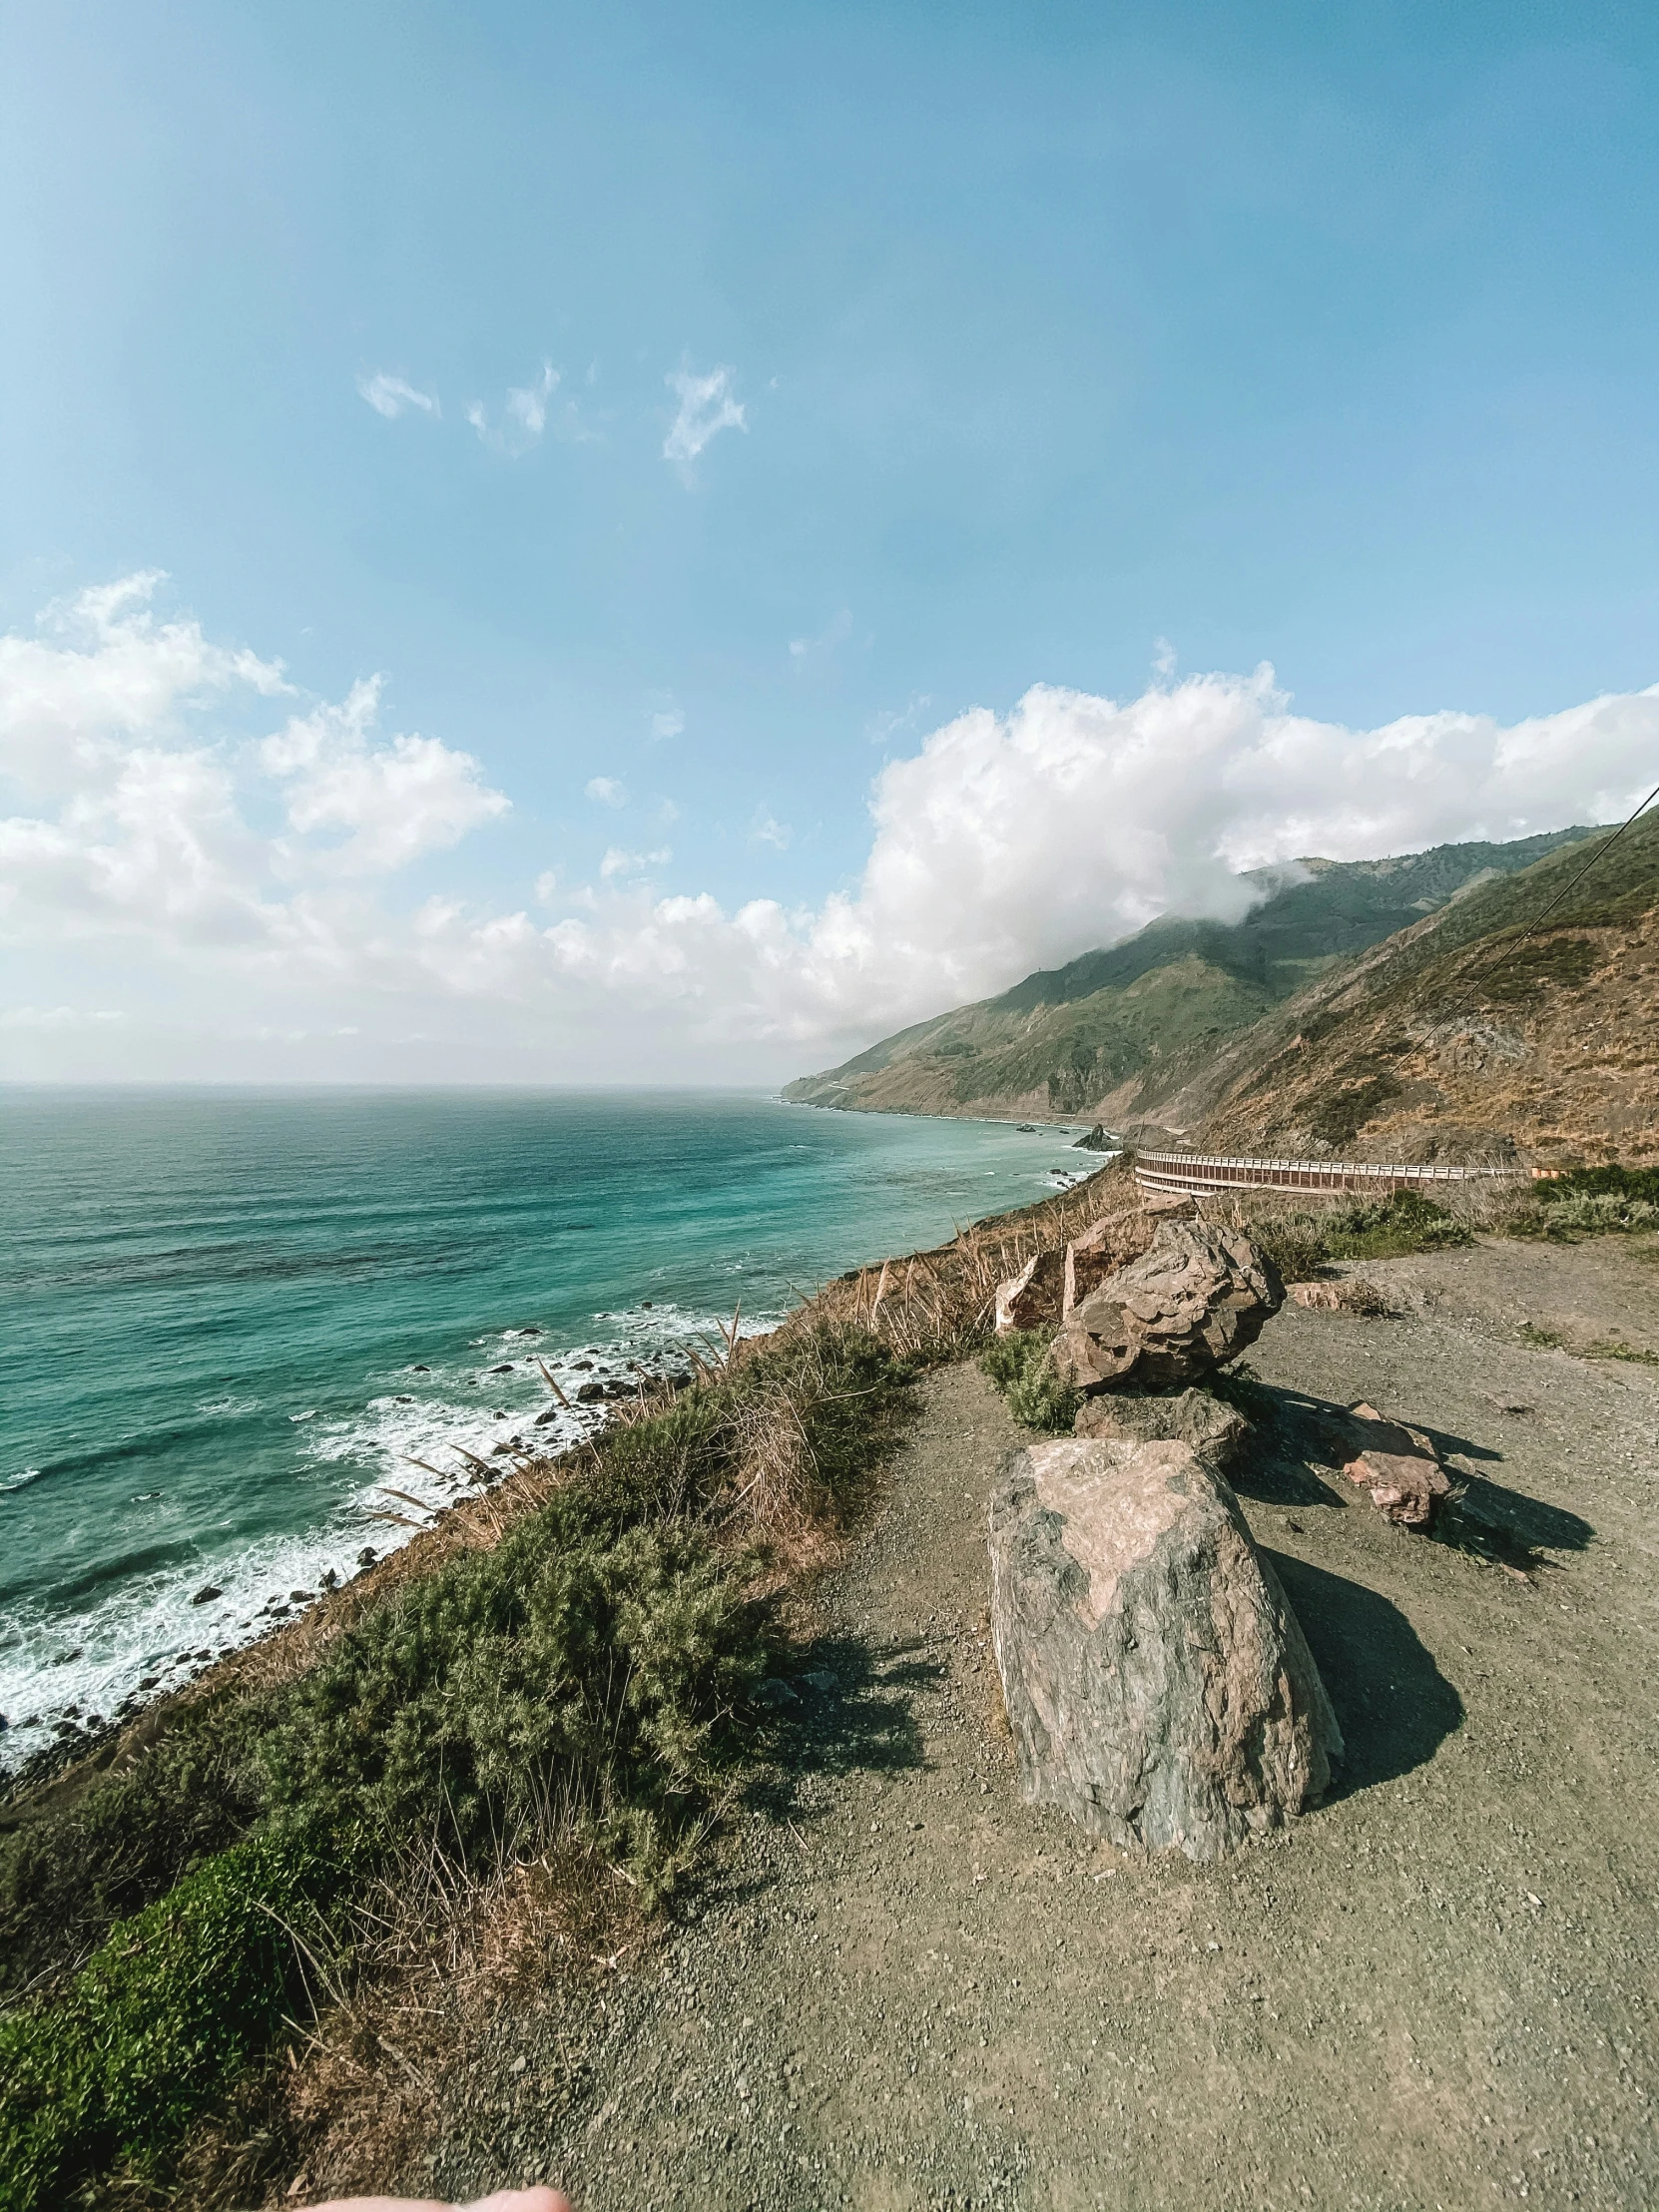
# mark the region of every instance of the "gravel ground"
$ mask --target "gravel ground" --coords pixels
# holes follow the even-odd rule
[[[1569,1250],[1492,1246],[1364,1269],[1402,1309],[1385,1323],[1287,1308],[1251,1357],[1277,1408],[1239,1487],[1319,1657],[1350,1747],[1338,1794],[1289,1834],[1216,1867],[1131,1860],[1017,1798],[987,1636],[984,1508],[998,1466],[1025,1438],[973,1369],[932,1376],[877,1519],[820,1594],[824,1631],[800,1668],[777,1789],[743,1815],[721,1872],[648,1946],[604,1976],[583,2020],[544,2011],[509,2019],[444,2116],[422,2183],[459,2193],[513,2179],[558,2178],[585,2212],[658,2207],[1181,2207],[1648,2206],[1659,2201],[1655,2087],[1659,1867],[1658,1370],[1539,1349],[1538,1334],[1659,1345],[1659,1268],[1609,1239]],[[1320,1406],[1364,1397],[1434,1431],[1468,1487],[1452,1541],[1395,1532],[1320,1458]]]

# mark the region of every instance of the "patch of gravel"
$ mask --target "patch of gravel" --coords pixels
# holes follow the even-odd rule
[[[494,2045],[418,2178],[457,2196],[512,2180],[559,2179],[585,2212],[668,2207],[1109,2206],[1142,2208],[1643,2206],[1659,2201],[1654,2005],[1659,1993],[1659,1374],[1538,1350],[1517,1338],[1516,1295],[1537,1329],[1579,1316],[1656,1341],[1659,1272],[1609,1242],[1546,1252],[1504,1245],[1365,1268],[1408,1312],[1387,1323],[1287,1308],[1251,1355],[1274,1410],[1239,1488],[1313,1643],[1350,1745],[1338,1796],[1289,1834],[1215,1867],[1131,1860],[1017,1798],[988,1639],[984,1505],[999,1466],[1026,1438],[973,1369],[932,1376],[873,1526],[820,1592],[825,1630],[802,1664],[777,1794],[745,1813],[723,1870],[650,1946],[603,1977],[576,2054],[568,2016],[526,2015]],[[1321,1457],[1321,1407],[1364,1397],[1434,1432],[1468,1490],[1449,1541],[1392,1530]]]

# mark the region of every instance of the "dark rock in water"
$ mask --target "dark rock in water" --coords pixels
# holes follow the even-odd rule
[[[491,1411],[491,1418],[504,1418],[508,1416],[505,1408],[493,1408]]]
[[[493,1376],[505,1375],[514,1372],[514,1363],[504,1363],[490,1369],[488,1373]]]
[[[1053,1803],[1086,1829],[1126,1849],[1179,1849],[1194,1860],[1216,1859],[1300,1813],[1323,1795],[1342,1746],[1341,1733],[1301,1629],[1251,1536],[1231,1488],[1182,1443],[1061,1439],[1026,1449],[993,1493],[989,1519],[993,1638],[1025,1801]]]
[[[1025,1123],[1016,1125],[1016,1129],[1018,1133],[1028,1133],[1033,1134],[1037,1133],[1036,1125]]]
[[[359,1567],[366,1568],[375,1563],[378,1555],[376,1549],[371,1546],[364,1546],[356,1556],[356,1563]]]
[[[1098,1153],[1114,1151],[1119,1149],[1102,1124],[1097,1122],[1088,1134],[1074,1141],[1072,1149],[1083,1149]]]
[[[338,1586],[339,1577],[336,1571],[330,1568],[324,1571],[319,1578],[319,1588],[324,1591],[331,1592]]]
[[[551,1425],[557,1421],[560,1409],[556,1406],[552,1406],[536,1416],[533,1425],[538,1426]]]
[[[295,1604],[312,1602],[316,1593],[302,1589],[293,1589],[288,1593],[290,1602]]]
[[[675,1389],[683,1389],[691,1386],[694,1380],[691,1371],[681,1371],[673,1374],[666,1379],[670,1386]]]
[[[195,1594],[191,1601],[196,1606],[214,1601],[222,1597],[224,1591],[218,1586],[209,1584]]]
[[[1271,1263],[1242,1233],[1193,1222],[1160,1225],[1149,1251],[1119,1270],[1072,1311],[1054,1345],[1051,1361],[1060,1379],[1087,1393],[1130,1381],[1157,1389],[1190,1382],[1231,1360],[1253,1343],[1283,1302],[1283,1286]]]
[[[503,1441],[492,1448],[491,1457],[506,1455],[511,1451],[511,1445]]]
[[[1074,1432],[1080,1436],[1127,1442],[1177,1441],[1187,1445],[1213,1472],[1223,1473],[1249,1432],[1249,1423],[1237,1409],[1197,1388],[1168,1395],[1141,1396],[1108,1391],[1085,1400],[1074,1421]]]
[[[138,1693],[145,1694],[159,1686],[160,1676],[152,1675],[140,1680],[136,1687]]]
[[[543,1333],[539,1325],[526,1325],[519,1330],[518,1335],[527,1338],[534,1338]]]
[[[571,1361],[571,1366],[574,1371],[588,1372],[592,1370],[593,1362],[588,1359],[579,1359]]]
[[[650,1300],[642,1301],[641,1311],[650,1311],[654,1310],[654,1302]]]
[[[598,1382],[590,1382],[579,1385],[576,1394],[577,1402],[588,1403],[602,1399],[606,1393],[605,1385]]]
[[[393,1402],[404,1403],[412,1403],[416,1401],[413,1395],[404,1393],[396,1396]]]
[[[429,1366],[422,1364],[416,1364],[408,1371],[414,1373],[426,1374],[431,1372]]]

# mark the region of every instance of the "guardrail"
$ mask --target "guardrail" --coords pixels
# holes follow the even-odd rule
[[[1261,1188],[1292,1191],[1354,1192],[1409,1187],[1425,1183],[1486,1180],[1512,1176],[1520,1171],[1501,1167],[1387,1164],[1234,1158],[1188,1154],[1138,1153],[1135,1160],[1135,1178],[1142,1187],[1153,1191],[1184,1192]]]

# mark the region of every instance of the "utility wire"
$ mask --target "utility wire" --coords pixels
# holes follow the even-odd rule
[[[1541,927],[1550,914],[1554,911],[1659,796],[1658,785],[1635,810],[1631,816],[1600,844],[1578,871],[1541,912],[1518,940],[1507,948],[1487,972],[1487,976],[1495,974],[1507,960],[1515,956]]]

